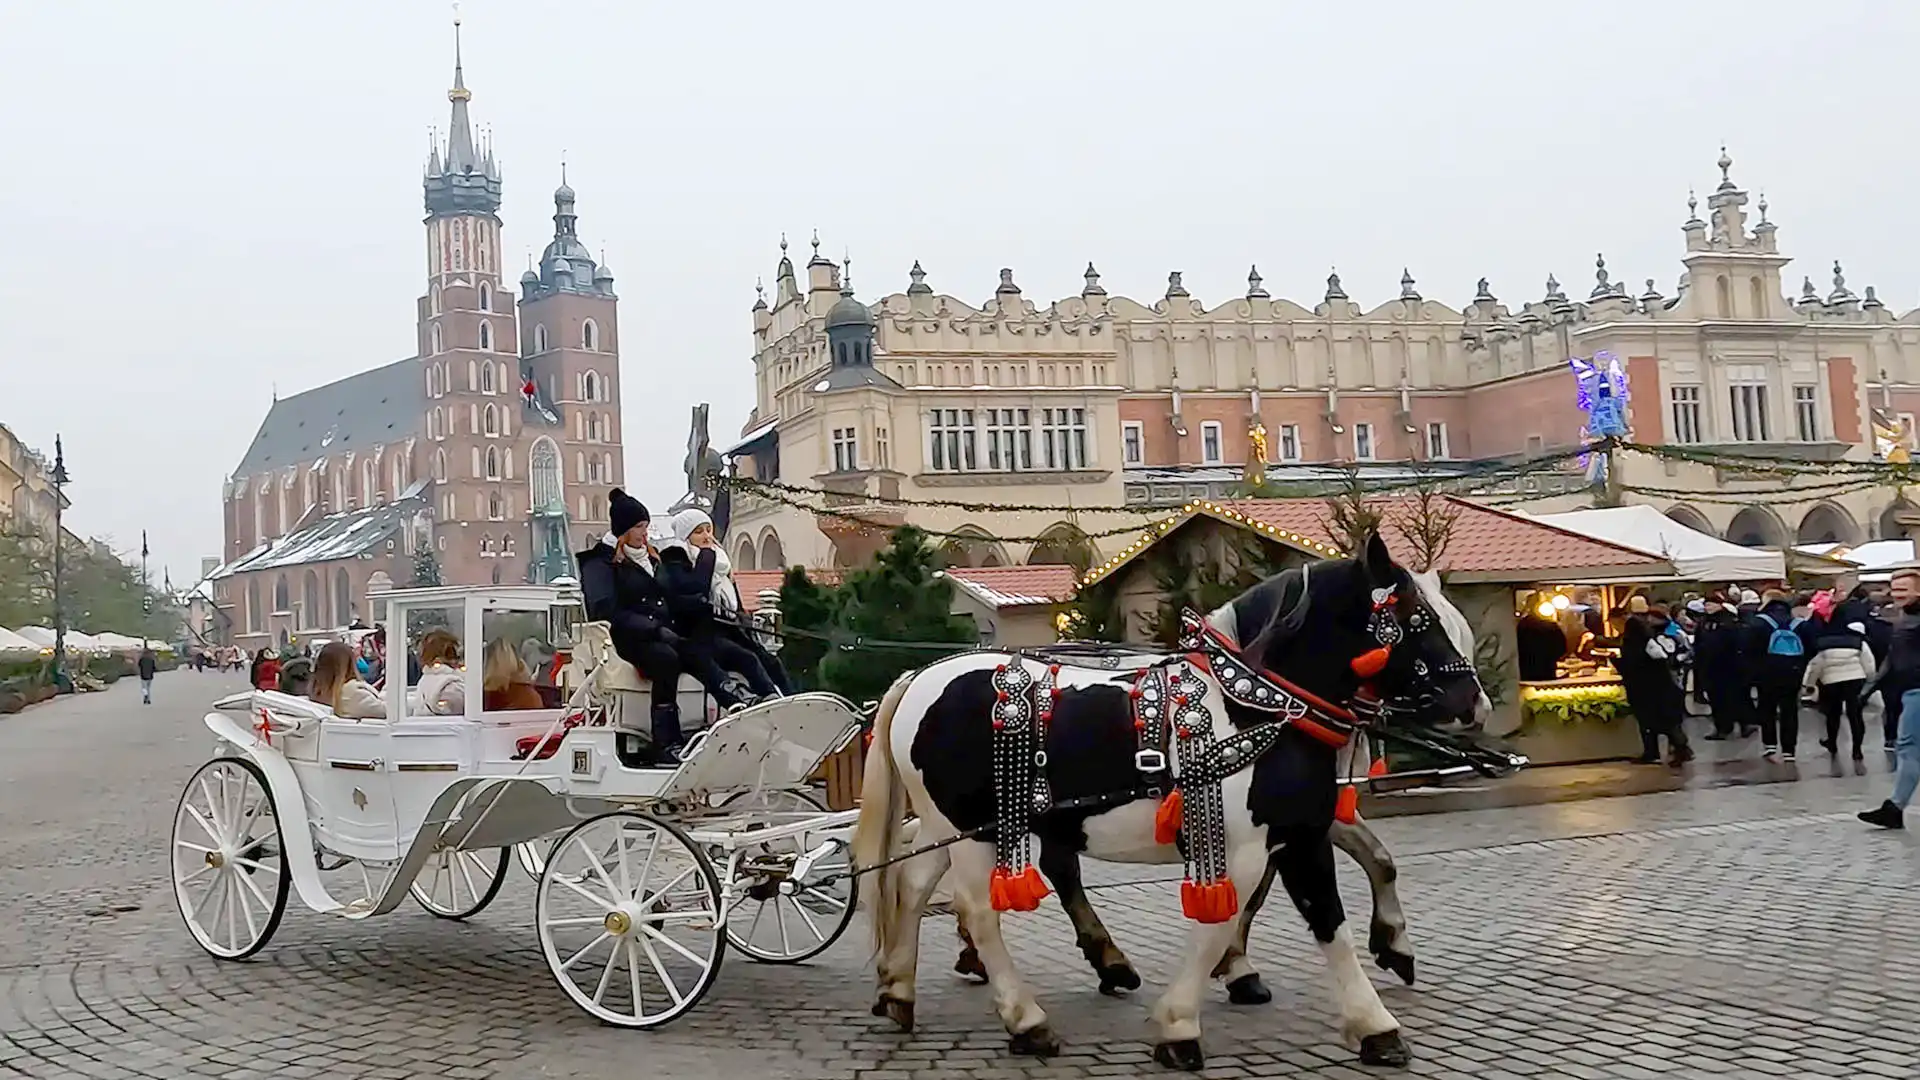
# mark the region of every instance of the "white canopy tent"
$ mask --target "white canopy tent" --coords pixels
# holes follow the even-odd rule
[[[1696,581],[1731,583],[1786,578],[1786,558],[1781,551],[1746,548],[1689,528],[1650,506],[1634,505],[1528,516],[1545,523],[1582,535],[1638,550],[1670,560],[1683,578]]]
[[[1796,552],[1828,558],[1840,558],[1856,564],[1861,568],[1860,579],[1864,581],[1886,581],[1893,570],[1914,566],[1916,558],[1915,544],[1911,539],[1870,541],[1853,547],[1836,543],[1825,543],[1800,545],[1795,548]]]
[[[64,645],[68,652],[93,653],[102,653],[112,651],[103,646],[91,636],[69,629],[65,634]],[[43,648],[51,648],[55,640],[55,632],[47,627],[30,626],[20,628],[16,633]]]
[[[0,628],[0,654],[39,654],[46,648],[8,629]]]

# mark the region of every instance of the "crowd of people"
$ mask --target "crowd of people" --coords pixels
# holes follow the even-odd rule
[[[1873,740],[1896,761],[1894,797],[1860,817],[1877,826],[1899,828],[1920,781],[1920,571],[1902,569],[1893,576],[1886,596],[1876,597],[1864,584],[1841,596],[1832,590],[1796,595],[1772,588],[1763,592],[1734,587],[1691,598],[1671,610],[1635,595],[1621,614],[1615,665],[1642,736],[1642,763],[1659,763],[1664,738],[1670,766],[1681,766],[1696,756],[1684,727],[1689,693],[1712,717],[1708,741],[1759,738],[1761,755],[1769,761],[1795,761],[1799,749],[1801,710],[1811,706],[1825,722],[1819,747],[1837,759],[1844,745],[1852,760],[1863,761]],[[1866,707],[1875,696],[1882,704],[1880,731],[1869,734]]]

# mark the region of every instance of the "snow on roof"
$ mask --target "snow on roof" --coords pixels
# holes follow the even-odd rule
[[[400,533],[414,515],[427,509],[424,501],[415,494],[388,504],[330,515],[310,526],[266,544],[252,552],[217,569],[209,578],[223,578],[237,573],[267,569],[285,568],[341,560],[372,552],[384,541]]]

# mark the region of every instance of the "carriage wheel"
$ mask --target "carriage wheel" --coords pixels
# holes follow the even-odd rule
[[[408,891],[426,911],[437,917],[456,921],[463,920],[479,913],[495,898],[503,885],[510,854],[509,849],[504,847],[479,851],[437,851],[426,860]]]
[[[513,849],[516,862],[522,871],[536,882],[540,879],[553,850],[557,845],[557,841],[550,843],[545,840],[516,844]]]
[[[284,845],[273,796],[260,769],[249,760],[223,757],[203,765],[188,782],[179,802],[171,839],[173,884],[177,905],[188,930],[205,951],[222,959],[243,959],[259,951],[274,934],[286,910],[290,881],[283,858]]]
[[[537,888],[535,917],[542,950],[552,973],[576,1005],[607,1024],[647,1029],[669,1023],[693,1007],[713,984],[724,956],[726,936],[720,922],[721,882],[705,854],[677,826],[636,811],[616,811],[587,820],[567,833],[552,850]]]
[[[773,964],[794,964],[813,958],[834,944],[850,925],[855,911],[855,880],[849,875],[822,884],[818,880],[828,875],[844,874],[851,869],[849,851],[843,842],[812,865],[806,884],[789,882],[775,869],[817,846],[825,838],[816,834],[802,834],[742,849],[739,865],[743,876],[759,879],[746,887],[727,915],[727,943],[756,961]],[[722,805],[735,806],[749,801],[778,813],[828,813],[827,807],[808,791],[789,789],[760,794],[747,792],[735,796]],[[755,865],[765,866],[772,872],[755,874]]]

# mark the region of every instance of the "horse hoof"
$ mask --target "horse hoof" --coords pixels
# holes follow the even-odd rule
[[[889,1019],[903,1032],[910,1033],[914,1030],[915,1022],[914,1016],[915,1006],[913,1001],[903,1001],[883,994],[872,1007],[872,1015]]]
[[[968,978],[975,979],[982,983],[988,982],[988,976],[976,950],[971,946],[962,951],[957,959],[953,969],[955,973]]]
[[[1198,1039],[1162,1043],[1155,1045],[1153,1052],[1154,1060],[1162,1066],[1176,1070],[1193,1072],[1203,1070],[1205,1063],[1205,1056]]]
[[[1273,997],[1272,993],[1264,984],[1258,973],[1250,973],[1227,983],[1227,989],[1230,1003],[1236,1005],[1262,1005],[1270,1003]]]
[[[1401,1067],[1411,1063],[1412,1053],[1397,1029],[1363,1037],[1360,1048],[1360,1059],[1363,1064],[1373,1066]]]
[[[1122,996],[1124,992],[1138,989],[1143,984],[1136,970],[1125,964],[1104,967],[1097,970],[1100,979],[1099,992],[1104,995],[1112,997]]]
[[[1062,1042],[1049,1026],[1043,1023],[1026,1031],[1012,1034],[1009,1040],[1009,1050],[1014,1055],[1048,1058],[1058,1055],[1062,1048]]]
[[[1411,956],[1386,950],[1379,953],[1376,958],[1378,966],[1395,974],[1408,986],[1415,984],[1415,959]]]

